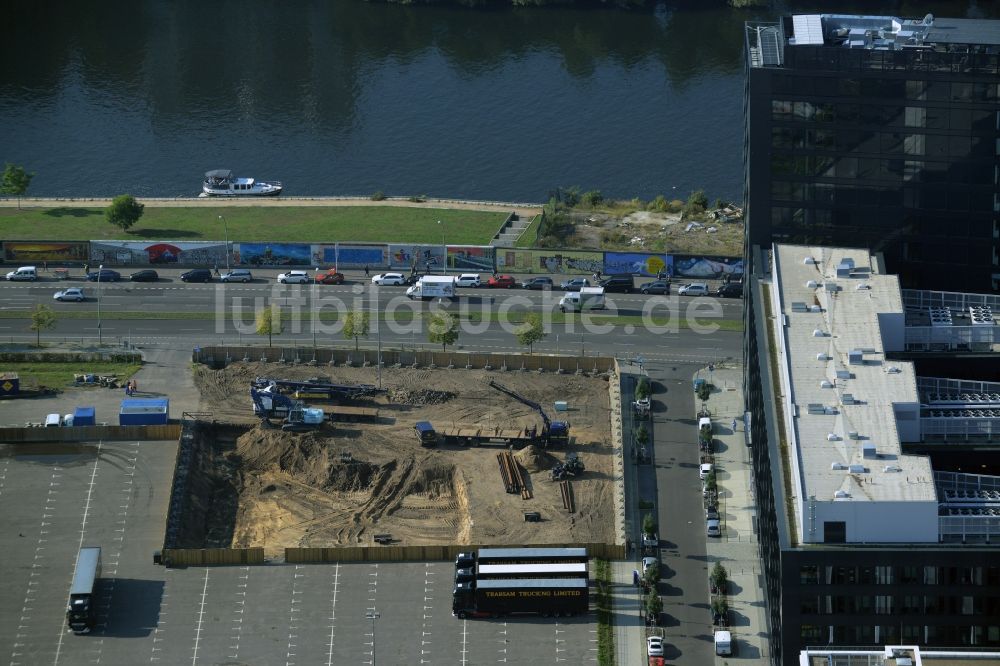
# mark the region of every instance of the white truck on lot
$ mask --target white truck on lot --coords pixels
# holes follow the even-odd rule
[[[716,630],[714,634],[715,653],[719,656],[732,656],[732,635],[730,631],[726,630]]]
[[[603,287],[581,287],[578,292],[568,292],[563,295],[559,302],[559,309],[563,312],[581,312],[585,310],[603,310],[605,307],[605,291]]]
[[[451,276],[423,276],[417,283],[406,290],[406,294],[410,299],[449,298],[454,298],[455,294],[455,278]]]

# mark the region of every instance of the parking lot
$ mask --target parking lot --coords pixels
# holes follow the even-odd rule
[[[50,664],[225,663],[256,664],[547,663],[596,661],[596,624],[592,617],[460,621],[451,616],[452,563],[368,563],[167,569],[153,564],[153,551],[160,546],[176,442],[108,442],[20,446],[0,444],[0,498],[7,528],[0,533],[0,544],[6,555],[0,580],[0,645],[9,648],[8,664]],[[65,606],[77,551],[81,545],[100,545],[103,550],[103,576],[98,604],[98,626],[92,634],[78,637],[65,631]]]

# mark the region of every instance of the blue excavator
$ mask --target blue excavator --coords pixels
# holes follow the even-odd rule
[[[562,421],[552,421],[538,403],[526,398],[496,382],[491,380],[488,385],[538,412],[543,421],[543,429],[541,438],[547,446],[565,446],[569,443],[570,426],[568,422]]]
[[[301,381],[278,379],[263,377],[257,377],[253,380],[252,387],[259,389],[265,389],[274,386],[276,394],[278,390],[288,393],[292,393],[295,397],[319,399],[324,399],[332,401],[347,401],[375,395],[386,392],[386,389],[381,389],[373,385],[364,384],[352,385],[336,384],[322,381],[318,379]]]
[[[261,386],[255,381],[250,390],[254,413],[261,419],[262,423],[270,425],[273,418],[279,420],[281,429],[288,432],[303,432],[321,428],[326,419],[323,409],[310,407],[279,392],[274,382]]]

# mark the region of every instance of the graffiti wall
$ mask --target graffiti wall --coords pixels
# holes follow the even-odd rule
[[[239,243],[234,246],[233,255],[233,262],[238,265],[251,266],[311,266],[311,248],[310,244],[294,243]]]
[[[725,257],[675,255],[674,260],[674,274],[679,277],[694,278],[707,278],[720,279],[728,275],[732,276],[743,275],[743,258]]]
[[[91,241],[89,261],[93,263],[111,265],[168,265],[172,264],[193,265],[225,265],[225,243],[220,241],[202,242],[132,241]]]
[[[341,244],[314,246],[322,249],[322,259],[320,263],[330,266],[336,266],[341,269],[354,269],[366,267],[382,267],[388,265],[388,249],[386,245]]]
[[[494,248],[478,246],[447,246],[447,254],[448,269],[492,272],[494,268]]]
[[[498,248],[496,252],[497,269],[504,272],[560,274],[585,274],[603,270],[603,253],[599,252],[544,250],[517,250]]]
[[[3,256],[5,261],[27,264],[46,262],[74,262],[87,261],[89,257],[89,242],[29,242],[7,241],[3,243]]]
[[[604,274],[609,275],[621,273],[628,273],[641,276],[655,277],[658,273],[666,271],[670,273],[670,263],[672,259],[671,255],[658,254],[619,252],[604,252]]]
[[[388,264],[391,269],[405,271],[415,267],[419,270],[432,270],[443,265],[444,257],[444,248],[440,245],[389,244],[388,253]]]

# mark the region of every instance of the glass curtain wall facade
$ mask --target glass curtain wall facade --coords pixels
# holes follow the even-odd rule
[[[777,33],[780,64],[772,67],[748,57],[746,101],[747,132],[745,150],[748,244],[783,242],[865,247],[883,254],[888,270],[898,274],[904,287],[931,287],[942,290],[1000,292],[1000,54],[970,47],[964,52],[912,49],[880,50],[827,45],[789,45],[790,20],[778,24],[748,24],[748,55],[762,25]]]

